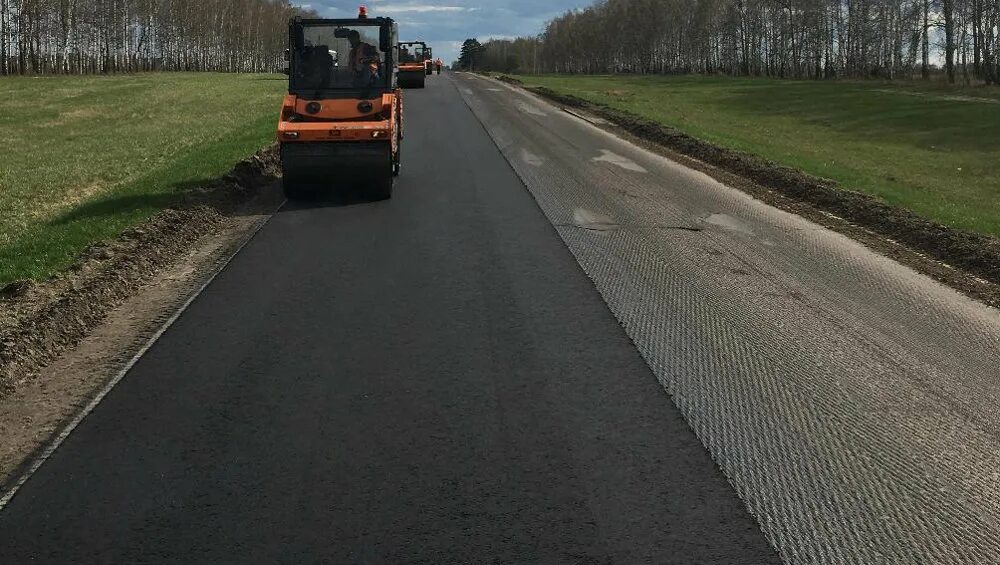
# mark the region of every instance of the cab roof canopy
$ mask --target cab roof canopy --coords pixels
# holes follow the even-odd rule
[[[307,26],[312,25],[342,25],[346,26],[351,25],[365,25],[378,26],[395,23],[393,19],[389,17],[363,18],[343,19],[309,18],[295,17],[291,22],[295,24],[299,24]]]
[[[398,26],[392,18],[385,17],[369,18],[310,18],[294,17],[289,23],[289,93],[310,99],[331,98],[373,98],[380,92],[388,92],[396,87],[396,74],[394,70],[395,47],[398,43]],[[381,72],[377,73],[372,83],[359,86],[350,82],[347,70],[338,63],[336,51],[330,51],[334,59],[327,63],[313,57],[307,40],[311,35],[314,42],[317,33],[329,33],[314,28],[335,28],[332,36],[345,41],[350,29],[365,28],[379,32],[376,47],[381,53]],[[372,36],[372,44],[376,43]],[[341,34],[342,27],[345,34]]]

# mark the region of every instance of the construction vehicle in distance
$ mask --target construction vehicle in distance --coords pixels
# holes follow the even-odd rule
[[[432,48],[428,46],[425,50],[425,54],[426,58],[425,63],[426,67],[425,71],[428,76],[433,74],[434,63],[433,58]]]
[[[399,81],[400,86],[404,88],[424,88],[430,57],[430,48],[423,41],[400,42]]]
[[[290,200],[314,196],[323,191],[361,188],[369,199],[378,200],[391,198],[394,181],[400,170],[400,144],[402,136],[403,106],[395,69],[398,40],[397,24],[390,18],[368,18],[367,9],[361,8],[357,19],[292,19],[289,24],[288,75],[288,92],[283,101],[277,133],[285,193]]]

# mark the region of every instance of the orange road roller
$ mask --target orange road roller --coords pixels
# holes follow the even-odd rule
[[[283,101],[277,133],[285,194],[290,200],[314,197],[333,191],[361,189],[368,198],[378,200],[391,198],[395,177],[400,173],[400,149],[403,121],[403,107],[397,72],[398,26],[391,18],[369,18],[365,8],[361,8],[357,19],[294,19],[289,23],[288,76],[288,92]]]
[[[427,72],[431,58],[431,51],[424,41],[412,41],[400,43],[399,68],[399,83],[404,88],[424,88]]]

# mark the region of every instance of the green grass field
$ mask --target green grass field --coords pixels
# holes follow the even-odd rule
[[[518,76],[527,85],[537,85],[638,114],[715,144],[752,153],[841,183],[844,187],[869,193],[949,226],[1000,235],[1000,90],[972,89],[947,90],[899,84],[846,82],[810,82],[702,77]]]
[[[0,254],[0,286],[12,280],[44,278],[64,268],[90,243],[115,236],[173,203],[184,188],[217,177],[273,139],[278,110],[285,87],[284,76],[177,73],[105,77],[11,77],[0,79]]]

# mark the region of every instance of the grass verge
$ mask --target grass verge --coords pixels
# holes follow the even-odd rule
[[[43,279],[69,266],[77,255],[94,242],[113,238],[178,201],[187,190],[217,178],[272,139],[277,108],[284,89],[283,76],[194,73],[167,73],[109,77],[13,77],[0,81],[0,137],[6,150],[0,165],[0,261],[0,286],[19,279]]]
[[[841,186],[866,193],[946,226],[1000,236],[1000,138],[1000,94],[995,90],[950,92],[877,83],[788,81],[702,77],[572,76],[517,76],[527,86],[539,86],[650,120],[721,147],[748,153],[834,181]]]

